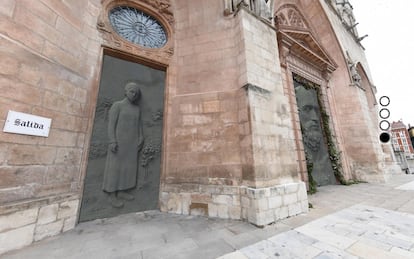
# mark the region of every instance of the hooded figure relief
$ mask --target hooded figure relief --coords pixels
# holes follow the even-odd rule
[[[109,143],[103,181],[103,190],[109,194],[111,204],[115,207],[123,207],[123,201],[119,199],[131,200],[135,197],[125,191],[136,187],[138,170],[138,154],[143,145],[143,137],[140,110],[138,103],[141,93],[138,85],[134,82],[128,82],[125,87],[125,98],[120,101],[114,102],[109,111],[108,134]]]

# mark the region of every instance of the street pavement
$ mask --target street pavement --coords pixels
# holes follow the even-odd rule
[[[0,258],[92,258],[182,259],[199,259],[218,258],[222,259],[309,258],[323,259],[328,258],[414,258],[414,175],[397,174],[393,176],[386,184],[373,184],[363,183],[346,186],[329,186],[319,187],[317,193],[309,196],[309,201],[312,206],[309,213],[282,220],[263,228],[258,228],[244,221],[225,220],[194,216],[187,216],[163,213],[155,211],[128,214],[112,218],[96,220],[79,224],[76,228],[59,236],[46,239],[25,248],[5,254]]]

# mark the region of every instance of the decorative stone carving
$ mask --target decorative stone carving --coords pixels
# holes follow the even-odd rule
[[[127,2],[119,0],[102,0],[102,10],[97,23],[97,28],[101,33],[104,45],[110,48],[124,51],[137,56],[143,57],[147,60],[155,61],[156,63],[168,65],[174,51],[173,42],[171,38],[174,26],[174,19],[169,0],[150,0],[134,1],[129,1]],[[130,6],[139,10],[142,10],[160,21],[166,31],[167,37],[167,42],[162,48],[154,49],[150,49],[131,43],[124,39],[115,32],[108,18],[108,12],[113,8],[117,6],[123,6]]]
[[[354,62],[350,57],[348,51],[347,53],[347,57],[348,55],[347,61],[349,69],[351,75],[352,83],[357,86],[360,87],[361,87],[361,81],[362,79],[358,71],[357,66],[358,62]]]
[[[288,4],[280,7],[278,11],[276,13],[276,24],[279,25],[308,29],[308,27],[303,17],[300,13],[293,5]]]
[[[358,25],[353,14],[353,8],[349,1],[347,0],[325,0],[332,8],[337,14],[339,18],[348,31],[349,31],[356,37],[358,37],[358,33],[356,29],[356,25]]]
[[[298,80],[305,80],[297,76],[294,76],[294,84],[299,116],[305,154],[307,162],[311,167],[307,169],[312,171],[309,173],[315,182],[319,185],[335,184],[336,180],[333,172],[332,165],[330,160],[327,146],[324,140],[324,136],[321,125],[321,116],[318,95],[318,90],[310,88]]]
[[[344,0],[344,1],[336,3],[338,12],[342,20],[342,22],[349,26],[351,26],[355,23],[355,19],[353,13],[353,8],[351,4],[346,0]]]
[[[244,0],[224,0],[225,4],[225,8],[224,13],[225,15],[229,15],[235,12],[236,12],[239,7],[239,5],[243,5],[249,8],[250,9],[249,3],[250,1],[248,0],[247,2]]]
[[[273,1],[267,0],[251,0],[251,6],[253,9],[254,13],[261,17],[265,19],[269,19],[269,21],[272,17],[271,8],[270,4],[273,4]]]
[[[263,18],[267,20],[271,20],[272,18],[272,13],[274,2],[274,0],[224,0],[225,9],[224,12],[225,15],[229,15],[236,12],[240,6],[243,6],[251,11],[258,16]]]
[[[174,19],[173,14],[171,9],[171,5],[169,0],[142,0],[142,2],[143,2],[150,5],[156,9],[157,9],[159,13],[163,15],[171,26],[173,27],[174,23]]]
[[[357,69],[356,63],[353,63],[349,65],[350,67],[351,76],[354,84],[360,87],[361,85],[361,77],[358,72]]]

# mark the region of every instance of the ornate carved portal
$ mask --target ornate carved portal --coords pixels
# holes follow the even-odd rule
[[[104,58],[94,122],[90,144],[87,169],[80,215],[80,222],[100,218],[109,217],[131,212],[150,210],[158,208],[160,176],[160,160],[162,140],[163,110],[165,72],[142,65],[106,55]]]
[[[302,180],[309,182],[308,173],[312,171],[309,175],[313,176],[313,180],[319,185],[335,184],[336,182],[328,152],[325,133],[323,130],[321,116],[321,105],[326,109],[327,115],[331,114],[329,110],[329,99],[327,87],[331,73],[335,70],[337,66],[332,60],[313,35],[308,23],[302,14],[296,6],[291,4],[287,4],[280,7],[276,13],[276,24],[278,31],[278,38],[281,67],[287,78],[285,90],[285,94],[289,96],[299,160],[301,161],[300,168],[302,176]],[[307,85],[318,86],[310,89]],[[295,80],[300,77],[303,80]],[[309,85],[303,82],[311,82]]]

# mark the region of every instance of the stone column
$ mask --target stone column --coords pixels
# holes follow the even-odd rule
[[[242,179],[243,186],[240,192],[241,197],[242,217],[257,225],[266,225],[279,219],[309,211],[305,184],[300,181],[298,161],[288,97],[284,94],[277,41],[275,29],[269,24],[258,19],[243,9],[237,15],[242,37],[239,60],[245,67],[240,69],[239,83],[244,92],[244,102],[239,103],[246,106],[247,116],[241,118],[247,119],[250,130],[248,135],[243,136],[241,151],[243,155]]]

